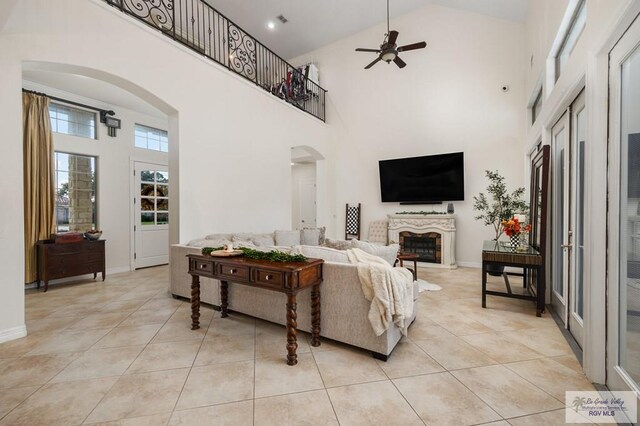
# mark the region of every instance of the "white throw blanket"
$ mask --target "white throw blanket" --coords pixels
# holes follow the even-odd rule
[[[371,302],[368,318],[377,337],[382,334],[388,329],[390,320],[400,329],[405,336],[408,325],[405,320],[410,318],[413,312],[413,277],[411,272],[404,268],[395,268],[380,257],[369,254],[362,250],[355,248],[346,251],[350,262],[357,265],[359,279],[365,298]]]

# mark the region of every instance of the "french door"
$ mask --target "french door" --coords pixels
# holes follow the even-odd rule
[[[570,151],[570,114],[567,110],[552,129],[552,215],[552,250],[551,303],[554,310],[566,325],[567,319],[568,284],[570,275],[571,240],[572,236],[570,225],[570,166],[571,162]]]
[[[164,264],[168,264],[169,241],[168,234],[169,212],[169,180],[168,167],[163,165],[134,162],[134,175],[135,179],[134,190],[134,244],[135,249],[134,256],[134,265],[136,269]]]
[[[552,129],[553,204],[552,215],[552,283],[551,300],[553,308],[575,339],[579,346],[583,347],[584,333],[583,321],[584,309],[584,194],[585,175],[586,113],[585,96],[583,91],[574,101]]]
[[[640,23],[637,18],[609,55],[609,116],[608,223],[607,342],[607,385],[613,390],[635,390],[637,395],[640,390],[640,162]]]

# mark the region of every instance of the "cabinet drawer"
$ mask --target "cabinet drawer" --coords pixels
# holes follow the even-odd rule
[[[284,279],[282,272],[276,272],[268,270],[258,269],[253,269],[253,281],[257,284],[275,288],[282,288]]]
[[[222,264],[218,264],[218,274],[223,275],[227,277],[232,278],[249,279],[249,268],[242,266],[237,266]]]
[[[193,271],[198,271],[204,273],[213,273],[213,267],[214,263],[211,261],[192,260],[191,269]]]
[[[104,257],[104,253],[100,251],[90,251],[84,255],[84,257],[87,262],[100,262],[102,261]]]

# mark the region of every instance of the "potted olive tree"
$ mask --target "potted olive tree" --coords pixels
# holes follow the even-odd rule
[[[523,198],[525,189],[521,187],[516,189],[510,193],[506,189],[505,178],[496,171],[485,170],[489,183],[487,190],[488,195],[482,193],[474,197],[473,209],[479,212],[475,219],[483,221],[485,226],[492,226],[495,232],[495,236],[494,240],[497,241],[503,233],[504,229],[502,225],[503,220],[508,220],[512,218],[514,214],[524,213],[528,211],[528,205]],[[502,274],[504,267],[494,267],[490,263],[488,271],[490,275],[498,276]]]

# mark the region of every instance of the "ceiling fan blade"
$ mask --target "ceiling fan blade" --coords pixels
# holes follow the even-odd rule
[[[381,60],[381,58],[379,57],[375,59],[375,60],[365,67],[365,69],[369,69],[370,68]]]
[[[379,49],[375,49],[361,48],[356,48],[355,50],[358,52],[370,52],[379,53],[380,51]]]
[[[399,47],[396,51],[400,52],[425,48],[427,44],[423,41],[424,42],[415,43]]]
[[[400,57],[396,56],[395,60],[394,58],[394,62],[399,68],[403,68],[407,65]]]
[[[389,32],[388,43],[388,44],[393,45],[394,45],[398,37],[399,33],[398,31],[392,30]]]

